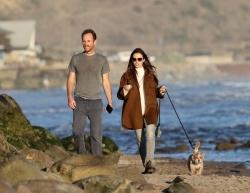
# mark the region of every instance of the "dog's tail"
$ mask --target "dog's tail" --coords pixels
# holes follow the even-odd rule
[[[197,153],[199,149],[200,145],[200,143],[201,142],[197,141],[194,151],[194,153]]]

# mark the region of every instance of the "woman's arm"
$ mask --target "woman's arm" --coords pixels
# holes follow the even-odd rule
[[[131,86],[127,85],[127,81],[125,75],[123,74],[122,78],[121,76],[120,84],[117,94],[117,98],[121,100],[124,100],[128,97],[126,97],[128,93],[128,92],[131,88]]]

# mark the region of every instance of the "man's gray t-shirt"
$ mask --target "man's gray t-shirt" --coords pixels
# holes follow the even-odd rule
[[[75,96],[80,97],[84,99],[88,99],[93,100],[98,99],[102,99],[101,93],[102,79],[102,75],[109,72],[110,71],[109,64],[106,57],[100,54],[96,53],[92,56],[88,56],[83,53],[78,53],[80,54],[73,55],[70,62],[68,68],[70,72],[74,72],[76,76],[76,83],[74,93]]]

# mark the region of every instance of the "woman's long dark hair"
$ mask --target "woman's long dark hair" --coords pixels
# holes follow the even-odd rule
[[[148,57],[144,51],[140,48],[137,48],[131,53],[127,69],[127,77],[129,82],[133,83],[137,82],[137,80],[136,76],[137,72],[135,68],[134,64],[132,60],[133,56],[135,53],[139,53],[142,54],[142,55],[145,60],[143,63],[144,71],[145,69],[145,75],[143,76],[147,76],[148,74],[152,74],[154,77],[154,79],[158,85],[158,79],[156,75],[156,67],[152,65]]]

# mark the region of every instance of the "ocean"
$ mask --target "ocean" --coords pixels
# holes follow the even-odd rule
[[[182,144],[188,145],[190,149],[184,152],[178,153],[155,153],[156,157],[164,157],[186,159],[192,152],[189,142],[181,125],[182,124],[188,136],[193,143],[201,140],[201,152],[205,152],[205,160],[211,161],[243,162],[250,166],[250,149],[242,149],[223,151],[215,151],[216,143],[223,140],[229,140],[232,136],[243,144],[250,140],[250,83],[249,79],[225,79],[223,80],[176,81],[173,81],[163,84],[167,86],[169,96],[181,121],[180,122],[173,108],[167,95],[161,101],[161,124],[162,134],[160,138],[156,138],[156,149],[161,149],[178,146]],[[24,114],[32,125],[42,126],[54,134],[61,138],[71,135],[72,117],[72,111],[67,105],[66,88],[58,88],[56,89],[26,90],[0,90],[1,94],[5,93],[13,97],[20,106]],[[113,85],[113,111],[111,115],[103,111],[103,135],[110,137],[120,148],[122,153],[127,154],[138,154],[138,151],[134,132],[125,130],[121,126],[121,121],[122,101],[117,99],[116,94],[118,87]],[[89,121],[85,131],[89,135]],[[105,107],[107,102],[103,93],[103,101]]]

